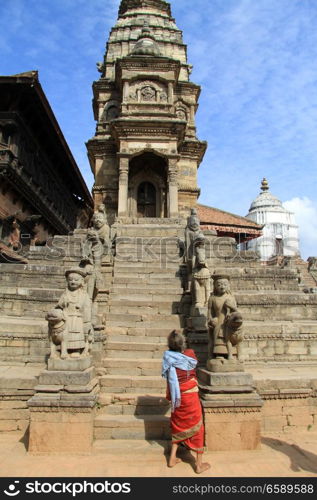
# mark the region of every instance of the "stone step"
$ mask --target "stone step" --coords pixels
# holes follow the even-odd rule
[[[107,308],[105,312],[116,314],[120,313],[127,314],[139,314],[143,316],[149,314],[153,315],[156,314],[177,314],[179,310],[179,306],[180,302],[162,302],[154,304],[150,303],[146,304],[143,302],[138,302],[132,303],[132,301],[113,301]]]
[[[152,293],[134,293],[134,290],[127,291],[128,289],[125,291],[111,292],[110,297],[110,303],[116,303],[120,301],[124,301],[132,303],[141,303],[139,302],[147,303],[151,303],[152,306],[162,303],[172,302],[181,300],[182,293],[169,293],[169,290],[166,290],[165,294],[160,295],[155,293],[155,288]]]
[[[158,289],[162,287],[166,288],[167,290],[176,288],[181,289],[181,284],[180,277],[176,277],[169,275],[169,277],[163,277],[153,278],[153,276],[144,277],[134,276],[129,275],[120,276],[114,275],[113,280],[113,286],[122,285],[129,288],[131,284],[132,287],[136,286],[145,287],[157,287]]]
[[[238,304],[239,311],[241,312],[244,317],[254,321],[263,319],[263,317],[268,317],[277,321],[291,320],[295,321],[303,319],[312,319],[316,318],[317,310],[317,305],[311,306],[302,304],[291,306],[284,303],[276,304],[268,304],[268,305],[249,303],[251,304]]]
[[[161,344],[162,342],[162,337],[157,337],[140,336],[134,335],[132,336],[126,333],[127,334],[121,334],[123,335],[110,333],[108,335],[108,340],[106,340],[106,342],[110,341],[111,342],[133,343],[155,344]]]
[[[159,373],[158,375],[144,375],[140,376],[136,375],[104,375],[99,378],[100,387],[102,392],[112,393],[113,392],[123,393],[136,392],[140,393],[141,392],[161,392],[165,390],[166,386],[166,382]]]
[[[107,340],[105,346],[108,358],[117,358],[117,357],[133,359],[145,358],[155,359],[162,358],[162,354],[166,349],[166,343],[155,343],[118,342]]]
[[[246,279],[254,279],[261,278],[266,279],[270,277],[273,278],[279,278],[292,279],[298,277],[298,272],[296,268],[290,268],[272,267],[264,266],[260,263],[258,263],[257,267],[249,268],[249,264],[247,267],[241,266],[237,269],[236,265],[232,266],[228,263],[225,267],[223,266],[217,266],[217,272],[227,274],[230,276],[230,280],[239,278]]]
[[[106,414],[111,415],[170,415],[170,402],[165,398],[165,394],[160,393],[144,394],[135,393],[115,394],[108,394],[102,393],[98,399],[99,407],[98,415]]]
[[[12,264],[0,263],[0,273],[2,277],[9,275],[21,275],[26,276],[30,275],[32,276],[36,276],[40,274],[47,275],[57,276],[62,277],[64,276],[64,271],[63,266],[58,265],[54,262],[50,263],[47,261],[42,262],[40,265],[34,264]]]
[[[254,291],[259,292],[265,293],[269,293],[273,292],[277,290],[282,291],[285,293],[292,292],[298,293],[300,292],[299,288],[298,283],[289,284],[289,283],[280,284],[276,285],[272,280],[267,280],[267,282],[263,281],[262,283],[257,284],[253,282],[249,283],[238,281],[235,284],[232,280],[231,285],[231,291],[235,294],[240,292],[241,293],[247,292],[250,293],[254,293]]]
[[[112,335],[127,335],[133,337],[138,336],[142,337],[142,342],[145,337],[153,338],[160,337],[163,343],[166,340],[168,333],[165,327],[150,327],[144,327],[142,322],[142,326],[134,327],[129,326],[123,327],[118,327],[112,326],[106,327],[105,332],[109,340],[111,339]]]
[[[180,253],[178,247],[173,245],[169,245],[149,244],[145,243],[145,244],[139,246],[136,244],[126,244],[121,245],[117,245],[115,253],[115,262],[122,261],[124,259],[129,260],[135,259],[138,261],[152,262],[164,260],[164,261],[177,262],[181,263],[183,259],[181,258]]]
[[[158,270],[153,271],[148,273],[141,270],[139,271],[132,268],[130,271],[126,271],[116,270],[114,276],[116,278],[137,278],[141,280],[147,279],[150,283],[153,279],[155,283],[158,280],[163,280],[167,279],[169,281],[177,281],[179,278],[179,271],[167,271],[166,269]]]
[[[163,287],[160,283],[158,287],[156,283],[155,288],[154,288],[153,284],[148,284],[142,281],[136,279],[133,285],[133,291],[137,293],[154,293],[158,295],[164,295],[168,292],[170,294],[182,294],[183,290],[180,286],[176,287],[174,283],[166,283]],[[120,293],[126,291],[131,291],[131,283],[127,283],[122,279],[123,283],[119,283],[115,280],[111,287],[111,291],[115,293]]]
[[[2,286],[0,290],[0,295],[5,295],[8,299],[17,297],[20,298],[25,298],[33,300],[48,300],[46,301],[58,300],[61,294],[61,289],[57,288],[51,288],[45,287],[47,288],[19,287],[12,287],[14,286],[4,287]]]
[[[317,324],[316,320],[303,320],[301,317],[298,321],[276,320],[272,321],[268,320],[264,320],[256,321],[248,319],[244,320],[244,327],[245,335],[257,335],[255,334],[264,335],[283,334],[287,335],[292,334],[317,334]]]
[[[105,368],[107,375],[122,375],[153,376],[157,376],[161,374],[162,359],[156,359],[141,358],[137,359],[129,359],[123,358],[117,357],[119,358],[104,358],[102,361],[102,367]]]
[[[146,252],[151,249],[154,248],[161,250],[168,249],[172,249],[179,250],[179,244],[177,239],[171,238],[156,238],[158,237],[151,238],[145,237],[141,235],[139,237],[133,238],[128,237],[128,238],[116,238],[116,254],[118,249],[120,250],[124,248],[130,248],[138,250],[140,252]]]
[[[179,262],[168,262],[170,261],[158,262],[154,261],[154,262],[144,260],[140,261],[132,262],[126,261],[116,260],[114,266],[114,271],[124,271],[129,272],[133,269],[141,270],[143,272],[150,272],[154,270],[169,269],[175,270],[175,271],[179,270]]]
[[[94,439],[148,439],[146,440],[156,439],[165,440],[170,439],[170,421],[169,417],[162,415],[99,415],[95,417],[94,426]]]
[[[11,336],[19,335],[24,336],[38,337],[40,335],[47,335],[47,322],[44,320],[40,320],[36,318],[24,318],[5,316],[0,316],[0,333],[3,337],[4,334]]]
[[[141,315],[127,314],[109,314],[109,318],[106,323],[107,328],[115,327],[119,327],[150,328],[166,328],[167,330],[176,328],[180,328],[182,326],[180,317],[178,315],[170,316],[169,319],[163,319],[163,315],[158,314],[153,316],[149,315],[146,318]]]

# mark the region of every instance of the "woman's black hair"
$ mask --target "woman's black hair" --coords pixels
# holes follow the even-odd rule
[[[185,338],[182,333],[176,330],[174,330],[169,334],[168,339],[168,346],[169,350],[178,352],[182,352],[185,348],[186,346],[186,342]]]

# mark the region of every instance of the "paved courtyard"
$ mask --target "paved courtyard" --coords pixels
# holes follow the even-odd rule
[[[28,454],[26,450],[26,438],[18,432],[0,434],[0,477],[138,477],[197,477],[193,469],[193,459],[188,451],[180,450],[181,463],[171,469],[166,466],[166,459],[167,451],[165,442],[125,441],[115,440],[98,442],[92,454],[83,455],[33,456]],[[208,477],[308,477],[317,476],[317,432],[308,432],[292,436],[272,434],[263,436],[261,449],[254,451],[222,452],[206,452],[205,459],[211,463],[211,469],[201,476]]]

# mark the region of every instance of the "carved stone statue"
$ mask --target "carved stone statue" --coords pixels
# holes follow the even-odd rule
[[[210,272],[207,265],[206,261],[205,252],[205,237],[202,235],[197,235],[193,242],[194,254],[193,264],[192,279],[192,304],[198,308],[202,308],[207,306],[210,295]]]
[[[57,347],[60,346],[60,355],[61,359],[84,357],[89,355],[93,338],[93,331],[91,323],[91,301],[89,295],[84,289],[84,280],[86,273],[82,268],[73,268],[66,271],[67,288],[62,294],[56,307],[47,313],[46,318],[48,322],[51,352],[51,358],[56,358],[60,356]]]
[[[308,270],[309,272],[317,283],[317,258],[312,256],[307,259],[308,264]]]
[[[92,221],[92,227],[88,229],[87,236],[82,249],[83,259],[94,265],[95,265],[101,262],[101,259],[104,254],[109,252],[111,247],[110,240],[110,228],[107,222],[104,206],[102,203],[98,208],[98,210],[93,214]]]
[[[101,270],[102,256],[110,254],[111,250],[110,228],[107,222],[105,208],[104,204],[100,204],[97,211],[93,213],[92,222],[92,227],[89,228],[87,232],[86,238],[82,245],[82,258],[80,264],[85,270],[89,276],[87,285],[87,289],[89,296],[92,301],[92,322],[95,327],[98,323],[97,306],[96,299],[98,291],[103,287],[103,283]]]
[[[223,362],[226,360],[236,360],[241,361],[241,343],[243,339],[242,321],[242,317],[237,308],[236,301],[230,290],[229,276],[216,274],[212,276],[214,283],[214,291],[210,297],[208,307],[208,327],[209,335],[208,356],[209,360],[214,358]]]
[[[187,291],[189,292],[191,291],[192,273],[195,266],[194,242],[197,237],[205,237],[200,229],[200,221],[197,214],[197,209],[191,209],[191,214],[188,218],[187,223],[185,230],[185,255],[187,266],[188,278],[187,287]]]

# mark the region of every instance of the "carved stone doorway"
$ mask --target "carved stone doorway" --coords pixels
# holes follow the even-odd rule
[[[156,190],[153,184],[149,182],[143,182],[138,186],[137,199],[137,213],[138,217],[156,217]]]
[[[159,218],[166,217],[167,211],[167,160],[164,158],[151,152],[145,152],[135,157],[130,160],[129,169],[128,194],[128,213],[130,217],[149,218]]]

